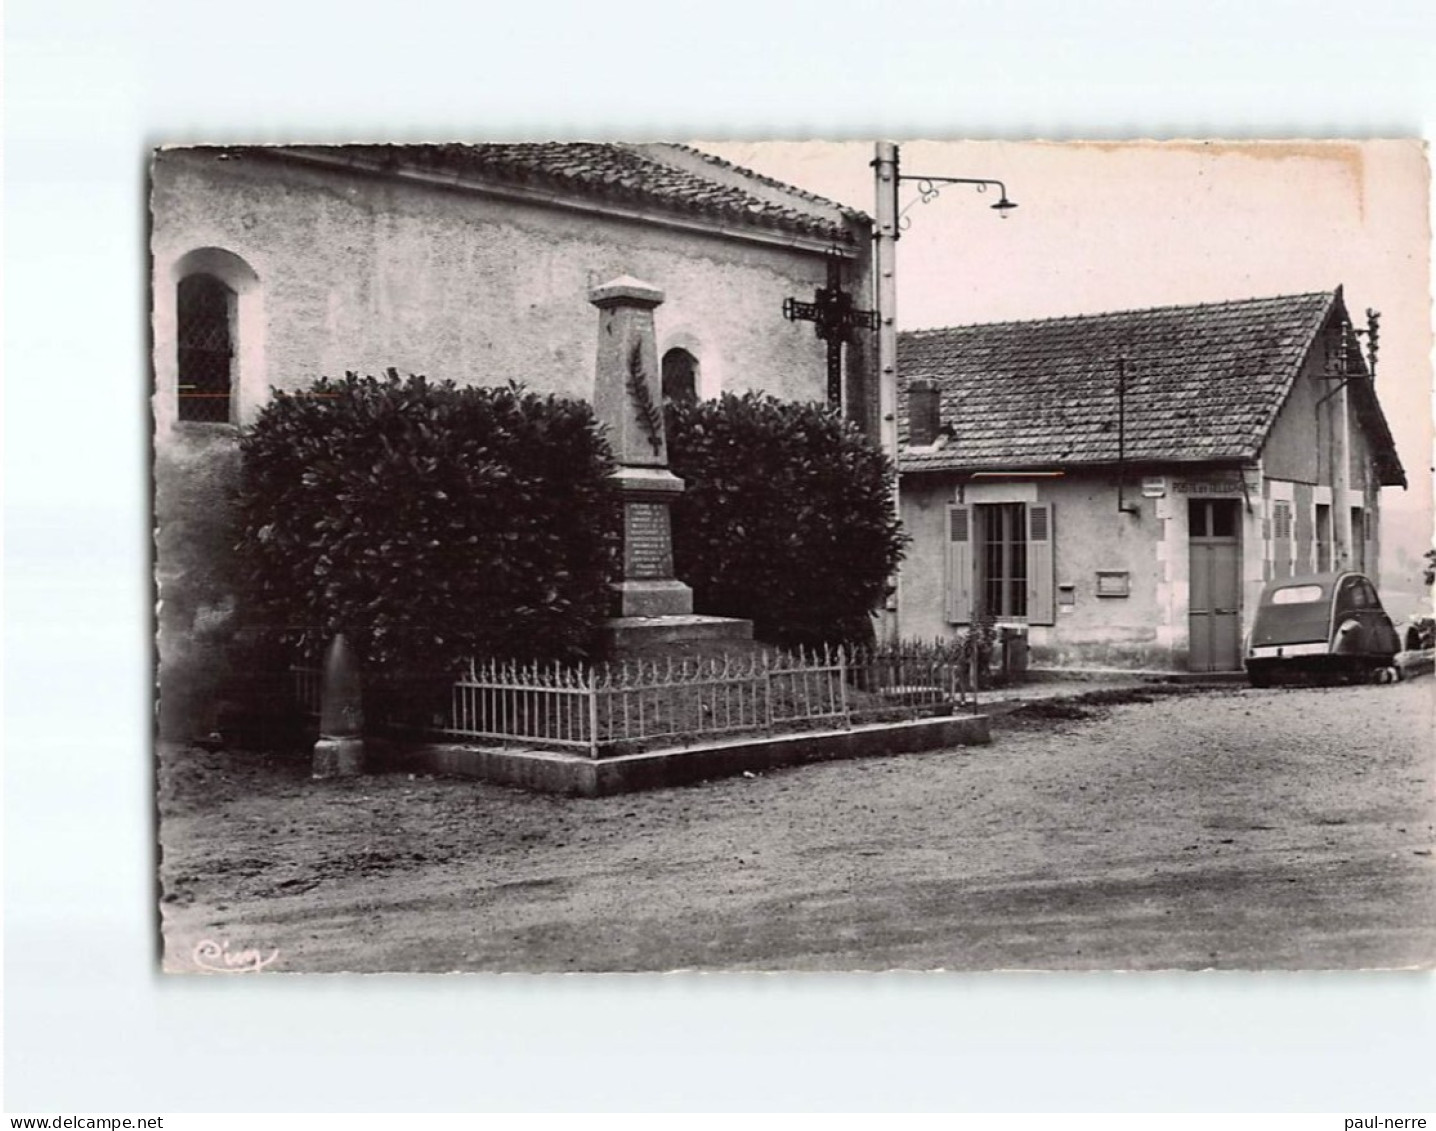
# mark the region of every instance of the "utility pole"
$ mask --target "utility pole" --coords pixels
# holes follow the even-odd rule
[[[895,256],[898,233],[898,147],[891,142],[877,142],[875,148],[875,204],[876,226],[874,242],[878,322],[878,431],[881,449],[896,463],[898,452],[897,390],[897,344]]]
[[[876,142],[873,164],[875,172],[875,208],[874,261],[876,273],[876,311],[878,322],[878,435],[881,448],[897,468],[899,458],[897,381],[898,377],[895,261],[896,241],[910,222],[899,207],[899,187],[905,181],[916,183],[919,201],[925,205],[936,199],[947,185],[973,185],[979,193],[997,187],[1001,199],[989,206],[1003,218],[1018,205],[1008,198],[1004,182],[992,179],[900,174],[898,146],[890,142]],[[893,641],[899,640],[898,575],[893,578],[894,592],[884,616],[884,634]],[[896,483],[891,498],[894,515],[900,518],[899,489]]]
[[[875,145],[875,206],[874,263],[876,279],[876,310],[878,318],[878,436],[881,449],[889,458],[896,470],[898,463],[896,278],[895,273],[896,242],[898,237],[898,148],[894,143],[878,141]],[[893,578],[894,591],[883,616],[883,635],[895,642],[900,639],[898,592],[899,576]],[[895,480],[891,498],[893,513],[900,518],[899,483]]]

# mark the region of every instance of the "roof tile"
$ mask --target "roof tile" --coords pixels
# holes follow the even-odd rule
[[[950,441],[938,450],[904,450],[901,465],[908,471],[1115,462],[1118,456],[1118,359],[1126,371],[1124,455],[1130,462],[1254,459],[1301,363],[1337,299],[1330,291],[1310,294],[1185,307],[1171,307],[1026,322],[1013,322],[908,332],[899,338],[900,401],[903,437],[906,441],[906,384],[924,379],[940,388],[942,421],[950,432]]]
[[[438,144],[343,146],[344,157],[391,169],[410,168],[465,176],[507,185],[540,187],[555,191],[571,191],[608,200],[656,207],[663,210],[714,216],[740,225],[766,227],[851,245],[852,231],[834,219],[835,213],[862,222],[862,214],[686,147],[674,147],[688,154],[730,174],[727,180],[716,174],[710,178],[676,162],[665,162],[658,153],[663,147],[586,142],[540,142],[534,143]],[[740,187],[743,179],[754,181],[754,192]]]

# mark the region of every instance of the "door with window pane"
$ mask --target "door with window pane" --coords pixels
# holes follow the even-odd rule
[[[1195,671],[1235,671],[1241,667],[1240,501],[1219,500],[1194,500],[1189,503],[1189,667]]]
[[[1021,503],[980,505],[977,509],[980,526],[979,592],[982,612],[997,618],[1025,618],[1027,614],[1028,570],[1027,551],[1026,506]]]

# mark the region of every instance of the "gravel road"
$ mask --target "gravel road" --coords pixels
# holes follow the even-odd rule
[[[1392,686],[1210,690],[1118,704],[1039,703],[995,720],[992,746],[806,767],[626,797],[576,801],[461,780],[390,775],[312,783],[303,760],[179,747],[161,751],[160,792],[165,969],[267,962],[266,971],[618,971],[692,969],[1192,969],[1353,968],[1436,966],[1436,757],[1432,744],[1436,683],[1430,677]]]

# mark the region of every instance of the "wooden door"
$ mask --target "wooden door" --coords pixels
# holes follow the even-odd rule
[[[1235,500],[1201,500],[1190,503],[1189,519],[1190,596],[1189,601],[1189,668],[1195,671],[1233,671],[1241,668],[1241,560],[1239,531],[1240,503]]]

